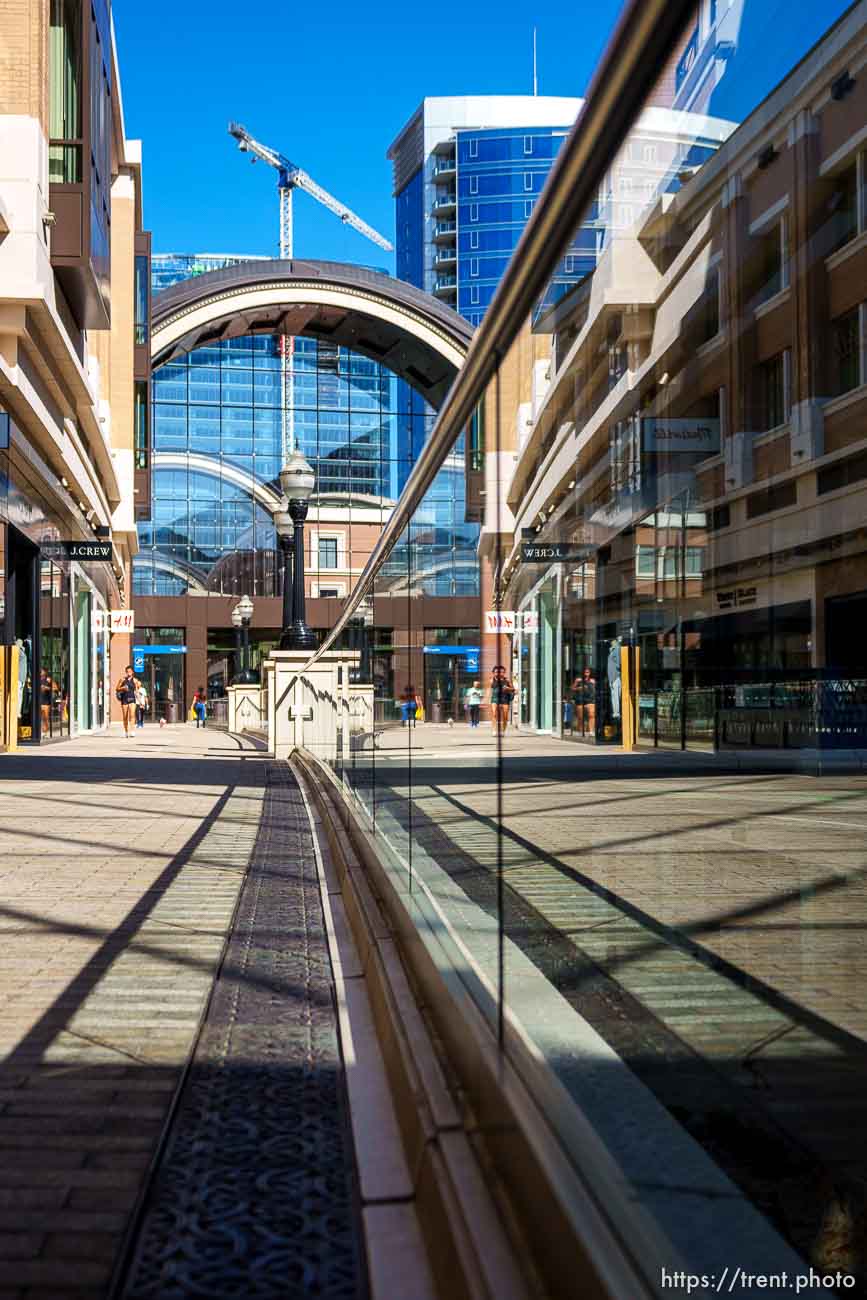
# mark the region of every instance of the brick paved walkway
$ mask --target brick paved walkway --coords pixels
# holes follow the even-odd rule
[[[184,726],[163,730],[149,728],[128,742],[115,733],[0,758],[0,978],[4,992],[0,1023],[0,1297],[33,1300],[73,1295],[82,1299],[104,1297],[117,1253],[206,1003],[256,837],[263,800],[262,757],[245,741]]]

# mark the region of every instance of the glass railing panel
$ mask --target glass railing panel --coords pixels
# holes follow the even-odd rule
[[[626,1179],[634,1221],[658,1243],[644,1265],[656,1288],[677,1264],[719,1280],[736,1253],[750,1272],[816,1271],[817,1287],[855,1293],[866,1284],[859,1236],[867,1162],[864,1072],[867,1061],[865,902],[861,846],[867,825],[864,777],[867,663],[858,630],[867,607],[865,309],[860,269],[867,95],[856,71],[867,54],[867,14],[863,6],[750,3],[700,6],[606,174],[515,350],[502,360],[499,418],[487,424],[487,502],[500,501],[500,524],[491,540],[499,613],[512,623],[505,663],[515,690],[493,795],[462,796],[470,815],[499,824],[496,873],[502,903],[503,1048],[539,1094],[579,1168]],[[581,1113],[602,1143],[592,1155],[568,1119]]]

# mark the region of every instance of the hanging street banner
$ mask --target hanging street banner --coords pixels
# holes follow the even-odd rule
[[[720,452],[720,420],[716,418],[704,418],[690,419],[682,418],[646,417],[641,420],[642,429],[643,451],[650,453],[698,453],[709,456]]]
[[[133,632],[135,627],[134,610],[111,610],[109,613],[109,631],[112,633],[129,633]]]
[[[84,541],[58,540],[41,543],[40,550],[42,558],[55,559],[65,559],[79,561],[112,561],[112,543],[104,541]]]
[[[488,633],[514,633],[517,629],[517,619],[515,611],[499,610],[501,611],[486,611],[484,615],[484,630]]]

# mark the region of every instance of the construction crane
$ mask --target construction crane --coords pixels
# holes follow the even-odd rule
[[[280,258],[289,258],[293,257],[293,233],[292,194],[294,189],[301,188],[339,217],[341,221],[357,231],[386,251],[392,251],[394,245],[312,179],[308,174],[276,150],[255,140],[243,125],[233,122],[228,125],[228,131],[238,142],[239,149],[252,155],[252,161],[263,161],[277,170],[280,205]]]
[[[312,179],[309,175],[278,151],[257,141],[240,123],[229,122],[228,133],[237,140],[239,149],[252,155],[251,162],[262,161],[277,170],[280,224],[279,235],[279,255],[281,259],[292,259],[294,240],[292,195],[295,188],[302,189],[338,216],[340,220],[385,250],[391,252],[394,245]],[[294,352],[294,339],[283,336],[281,343],[281,425],[284,462],[287,456],[295,450],[293,381],[290,362]]]

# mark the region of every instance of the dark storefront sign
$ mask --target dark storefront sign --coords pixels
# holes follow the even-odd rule
[[[65,559],[77,561],[112,561],[112,542],[98,541],[57,540],[59,541],[43,542],[40,547],[42,557],[48,559]]]
[[[716,599],[718,610],[727,610],[755,604],[757,599],[757,589],[755,585],[748,587],[739,587],[716,592]]]
[[[697,419],[681,418],[646,417],[641,420],[643,449],[647,453],[700,453],[706,457],[720,452],[720,422],[718,418],[701,418]]]

